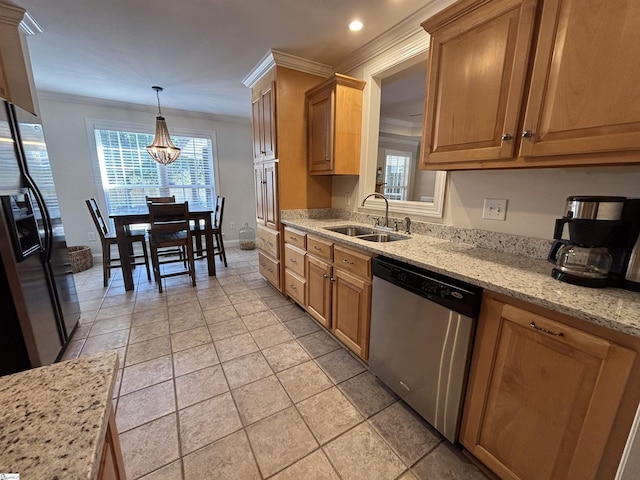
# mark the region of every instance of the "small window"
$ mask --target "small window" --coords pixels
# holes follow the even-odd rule
[[[408,191],[412,156],[411,152],[405,152],[390,150],[385,150],[385,161],[384,194],[390,200],[407,200],[407,195]]]
[[[145,147],[153,142],[153,134],[94,128],[102,185],[104,189],[109,213],[116,213],[133,207],[144,206],[146,196],[175,196],[177,202],[184,202],[209,208],[214,208],[216,193],[214,182],[213,154],[211,137],[196,137],[180,136],[172,137],[174,144],[181,149],[181,154],[175,162],[167,166],[162,165],[152,160]]]

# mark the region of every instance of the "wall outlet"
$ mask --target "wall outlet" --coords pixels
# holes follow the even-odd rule
[[[235,229],[236,228],[235,226],[235,222],[230,222],[230,227],[231,229]]]
[[[505,220],[507,205],[507,199],[488,199],[488,198],[484,200],[483,215],[483,219],[498,220],[504,221]]]
[[[95,232],[87,232],[88,241],[93,242],[97,241],[96,240],[96,236]]]

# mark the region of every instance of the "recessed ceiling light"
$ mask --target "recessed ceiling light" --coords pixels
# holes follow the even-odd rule
[[[349,29],[352,31],[358,31],[362,29],[363,27],[363,23],[358,20],[353,20],[349,25]]]

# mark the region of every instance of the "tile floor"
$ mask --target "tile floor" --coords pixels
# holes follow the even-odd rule
[[[367,479],[444,479],[485,480],[481,472],[366,370],[364,366],[303,311],[270,286],[258,273],[257,252],[230,248],[227,269],[217,260],[217,277],[207,277],[205,261],[198,262],[197,288],[191,287],[186,276],[165,280],[166,289],[161,295],[139,267],[135,272],[136,292],[125,292],[121,276],[117,271],[108,288],[102,287],[101,265],[75,275],[83,316],[66,353],[66,359],[113,348],[119,352],[120,368],[113,400],[128,480],[195,479]]]

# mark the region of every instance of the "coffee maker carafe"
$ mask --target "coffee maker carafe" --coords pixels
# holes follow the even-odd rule
[[[552,271],[552,277],[568,283],[590,287],[607,287],[610,283],[610,275],[614,260],[609,247],[615,246],[620,236],[625,236],[625,223],[621,219],[626,198],[613,196],[569,196],[567,200],[563,217],[556,220],[553,244],[548,258],[555,266]],[[562,239],[565,224],[569,228],[569,240]]]

